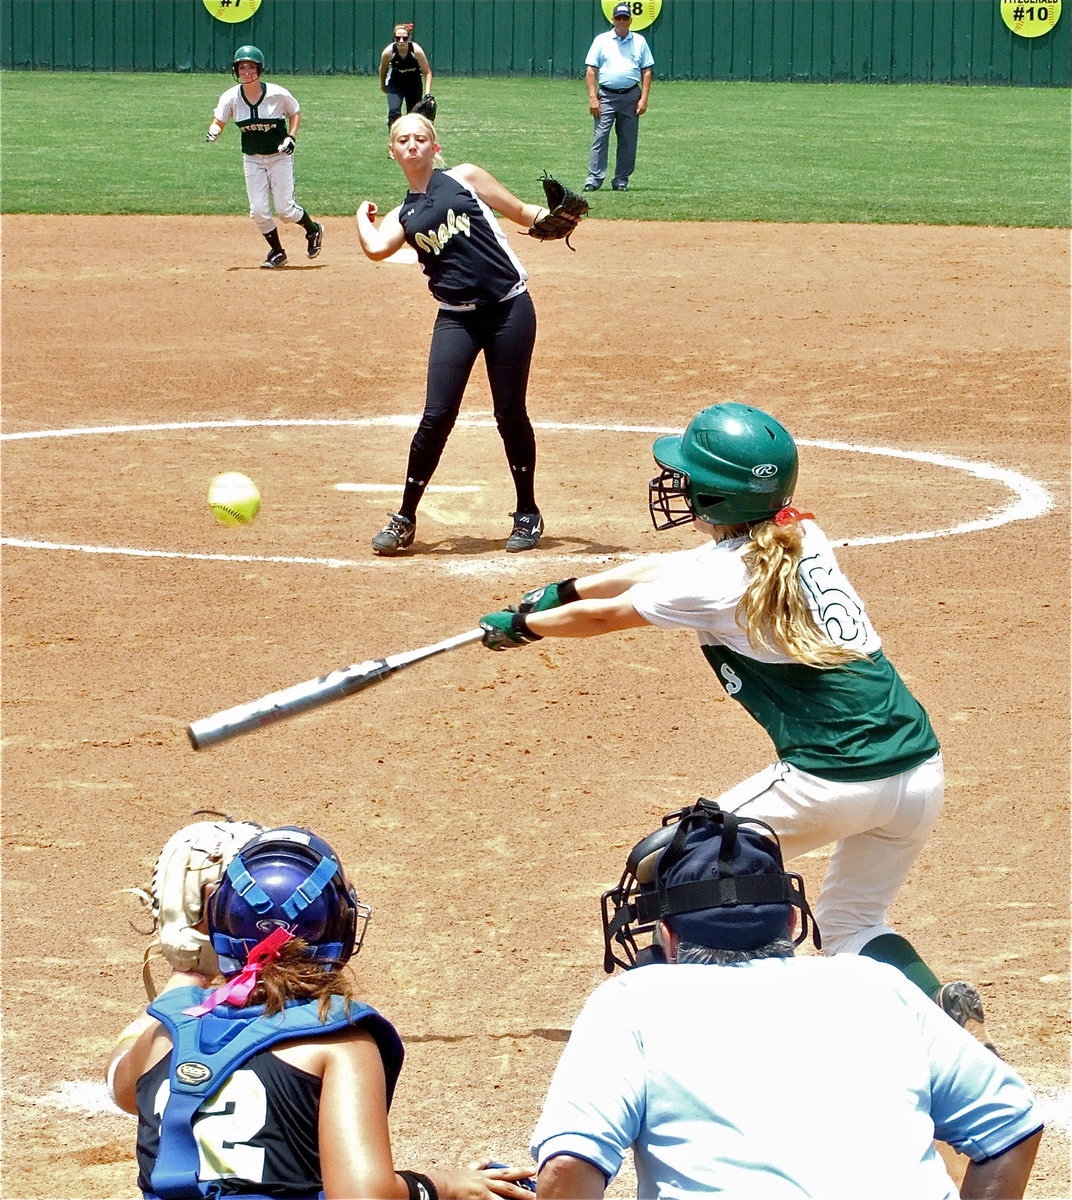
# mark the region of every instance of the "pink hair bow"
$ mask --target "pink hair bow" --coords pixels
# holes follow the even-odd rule
[[[238,974],[215,989],[207,999],[200,1004],[184,1010],[184,1015],[204,1016],[222,1003],[227,1003],[239,1008],[244,1005],[257,982],[260,972],[266,964],[279,958],[281,949],[294,935],[278,926],[273,932],[253,947],[243,968]]]

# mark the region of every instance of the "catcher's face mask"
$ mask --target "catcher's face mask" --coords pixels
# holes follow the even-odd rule
[[[640,946],[637,939],[653,933],[660,922],[694,913],[706,914],[711,926],[719,927],[718,910],[735,910],[724,917],[727,925],[741,920],[747,946],[747,933],[754,915],[765,911],[784,914],[792,906],[801,912],[801,927],[794,944],[800,944],[809,933],[809,918],[814,945],[822,947],[800,876],[781,870],[781,852],[776,834],[763,822],[722,811],[716,802],[702,798],[695,804],[664,816],[662,827],[638,842],[629,855],[619,884],[601,896],[605,972],[612,973],[616,966],[627,969],[653,961],[662,961],[661,947],[655,944]],[[773,869],[755,873],[739,873],[743,861],[760,843]],[[696,873],[687,867],[699,857],[704,869]],[[736,940],[731,932],[723,944],[732,949]],[[723,945],[719,938],[709,944]]]

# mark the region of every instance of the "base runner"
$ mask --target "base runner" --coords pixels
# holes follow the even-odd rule
[[[261,80],[265,64],[264,54],[254,45],[244,45],[236,51],[231,69],[239,84],[222,94],[205,139],[214,143],[229,120],[234,120],[240,131],[247,193],[250,205],[250,217],[268,243],[269,251],[261,266],[265,268],[286,267],[287,257],[280,240],[271,205],[274,201],[276,216],[285,221],[300,224],[305,231],[308,258],[316,258],[321,250],[323,230],[295,200],[293,155],[301,119],[299,103],[287,89]]]

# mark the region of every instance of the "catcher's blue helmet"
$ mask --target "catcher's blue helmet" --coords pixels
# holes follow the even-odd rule
[[[279,926],[308,943],[311,957],[329,967],[343,964],[359,949],[372,911],[358,900],[331,845],[309,831],[292,826],[265,830],[245,845],[232,860],[208,907],[209,932],[224,975],[232,974],[244,968],[250,951]]]

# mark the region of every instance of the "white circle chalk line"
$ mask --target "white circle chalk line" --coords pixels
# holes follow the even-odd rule
[[[1014,494],[1012,500],[996,512],[944,528],[839,540],[839,546],[867,546],[950,537],[1039,517],[1054,507],[1054,499],[1044,485],[1017,471],[987,462],[975,462],[938,453],[817,439],[796,438],[798,445],[826,450],[897,458],[964,472],[985,481],[1001,484]],[[268,428],[353,428],[416,427],[419,418],[409,414],[361,418],[298,418],[210,420],[27,431],[0,434],[0,442],[90,436]],[[0,536],[0,545],[26,549],[38,549],[138,557],[263,564],[310,565],[330,568],[383,566],[381,560],[186,552],[118,546],[97,546]],[[542,421],[533,423],[534,429],[549,432],[573,432],[655,436],[682,432],[675,427]],[[602,563],[613,557],[635,557],[630,555],[569,554],[541,556],[542,563]],[[486,563],[443,564],[448,573],[466,574],[487,570]],[[494,420],[460,416],[456,425],[471,428],[495,428]]]

